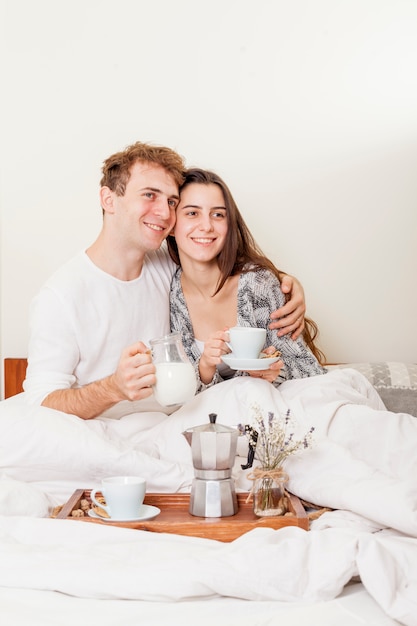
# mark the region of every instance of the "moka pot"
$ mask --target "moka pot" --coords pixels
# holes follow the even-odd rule
[[[183,434],[191,447],[193,465],[195,477],[192,482],[189,511],[192,515],[202,517],[223,517],[235,515],[238,510],[237,498],[232,472],[236,454],[238,434],[238,430],[233,428],[216,423],[217,415],[211,412],[208,423],[192,428],[187,429]]]

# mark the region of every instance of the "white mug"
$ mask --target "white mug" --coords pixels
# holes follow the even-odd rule
[[[135,476],[116,476],[102,479],[101,490],[106,502],[105,506],[96,499],[98,488],[91,491],[90,498],[95,505],[105,510],[110,518],[126,520],[139,518],[146,491],[146,481],[144,478]]]
[[[266,339],[266,329],[254,327],[247,327],[237,326],[229,329],[228,333],[229,333],[230,342],[227,344],[232,351],[232,356],[241,359],[258,359],[260,353],[264,347]]]

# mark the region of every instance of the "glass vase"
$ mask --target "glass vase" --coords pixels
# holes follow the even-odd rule
[[[283,516],[288,510],[288,502],[285,491],[286,479],[275,472],[269,473],[265,472],[262,476],[254,480],[253,489],[253,508],[255,515],[260,517]]]

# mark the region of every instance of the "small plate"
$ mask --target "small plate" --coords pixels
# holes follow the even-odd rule
[[[240,370],[264,370],[268,369],[271,364],[276,362],[282,357],[276,357],[257,359],[241,359],[234,357],[230,355],[226,355],[221,358],[231,369]]]
[[[108,522],[135,522],[148,520],[153,518],[160,514],[161,511],[158,507],[149,505],[142,505],[141,510],[141,515],[136,518],[121,519],[119,518],[110,518],[103,517],[97,514],[93,509],[89,509],[88,513],[89,517],[103,521]]]

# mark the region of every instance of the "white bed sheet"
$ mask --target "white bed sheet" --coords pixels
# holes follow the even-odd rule
[[[22,589],[0,588],[0,609],[3,623],[12,626],[73,626],[77,623],[81,626],[136,626],[140,624],[148,626],[183,626],[187,624],[230,626],[320,626],[395,626],[400,624],[385,614],[360,583],[349,584],[335,600],[306,605],[295,603],[244,601],[231,598],[219,598],[166,603],[125,600],[102,600],[78,598],[55,592]]]
[[[129,621],[137,619],[136,609],[145,617],[141,623],[182,623],[186,616],[203,624],[216,618],[221,623],[258,624],[291,623],[350,624],[401,624],[417,626],[417,423],[414,417],[388,413],[369,382],[355,370],[345,370],[283,384],[279,391],[266,383],[241,379],[212,388],[169,417],[147,416],[145,430],[139,416],[87,422],[48,410],[26,410],[18,397],[0,404],[0,467],[9,497],[12,480],[22,488],[14,493],[32,489],[31,510],[22,511],[12,497],[7,500],[8,512],[16,515],[0,517],[0,606],[14,616],[8,623],[36,623],[18,598],[43,606],[39,623],[64,624],[74,608],[88,605],[104,615],[108,622],[92,621],[91,613],[85,623],[122,623],[116,616],[119,608]],[[193,475],[188,445],[180,433],[189,426],[202,423],[210,412],[217,412],[220,423],[245,422],[255,401],[267,410],[292,410],[304,432],[314,424],[318,441],[313,449],[287,461],[291,491],[302,498],[337,509],[315,521],[310,532],[293,527],[274,531],[259,528],[229,544],[202,539],[157,534],[42,517],[38,511],[66,501],[75,488],[99,486],[102,476],[117,473],[146,474],[149,491],[188,491]],[[235,476],[239,490],[249,488],[245,473],[239,469],[243,458],[236,458]],[[68,606],[57,623],[57,611],[67,602]],[[361,584],[348,584],[354,576],[360,576]],[[36,502],[37,518],[32,514]]]

